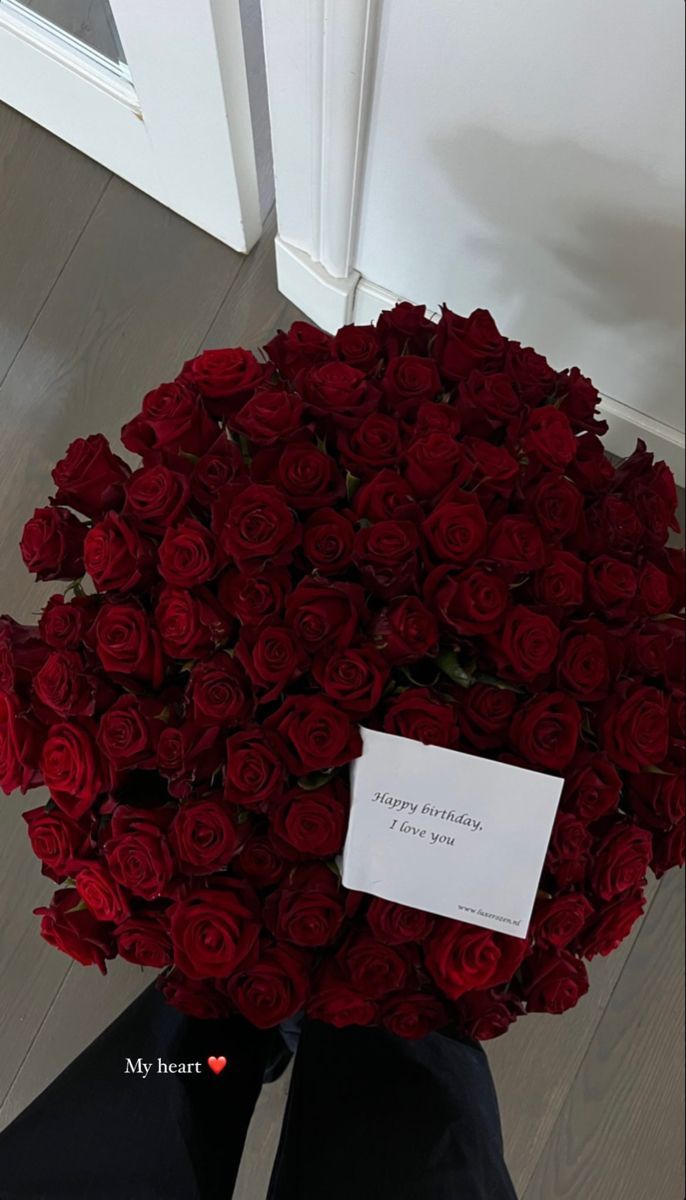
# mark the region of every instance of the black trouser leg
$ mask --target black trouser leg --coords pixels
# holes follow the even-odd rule
[[[227,1021],[191,1020],[166,1005],[155,989],[148,989],[0,1135],[0,1199],[8,1200],[230,1200],[246,1134],[276,1034],[262,1034],[237,1017]],[[201,1062],[201,1074],[158,1073],[158,1058],[165,1063]],[[147,1077],[126,1072],[126,1058],[153,1063]],[[227,1068],[217,1076],[206,1067],[208,1055],[226,1056]]]
[[[517,1200],[504,1160],[497,1100],[486,1056],[478,1045],[435,1034],[419,1041],[406,1041],[379,1030],[354,1027],[338,1030],[317,1022],[306,1022],[296,1057],[284,1124],[268,1200]]]

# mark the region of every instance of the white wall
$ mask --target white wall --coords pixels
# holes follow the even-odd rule
[[[683,234],[681,150],[683,143],[683,6],[674,0],[395,0],[383,0],[365,161],[362,173],[357,240],[351,265],[368,279],[390,291],[435,307],[444,299],[459,312],[489,306],[504,331],[545,352],[556,367],[578,363],[604,393],[683,432],[681,375]]]

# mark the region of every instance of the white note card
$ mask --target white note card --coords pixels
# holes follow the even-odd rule
[[[348,831],[342,857],[342,882],[347,888],[525,939],[563,785],[561,778],[363,728],[363,753],[351,767],[351,805]]]

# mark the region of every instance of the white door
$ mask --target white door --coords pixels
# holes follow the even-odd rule
[[[23,0],[0,0],[0,99],[15,108],[235,249],[247,252],[261,231],[258,191],[239,0]]]

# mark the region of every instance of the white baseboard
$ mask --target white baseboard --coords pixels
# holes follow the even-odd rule
[[[277,237],[276,242],[277,271],[280,290],[309,317],[327,331],[332,332],[344,324],[352,322],[363,325],[375,322],[382,311],[391,307],[402,298],[353,272],[344,279],[336,279],[306,254]],[[679,485],[685,486],[685,461],[686,439],[684,433],[651,416],[603,394],[600,408],[609,426],[604,442],[610,452],[623,458],[634,450],[638,438],[642,438],[658,460],[664,460],[672,470]]]
[[[275,242],[278,289],[294,304],[322,328],[331,332],[352,321],[353,301],[360,274],[353,272],[345,278],[335,278],[319,263],[315,262],[308,254],[277,236]]]

